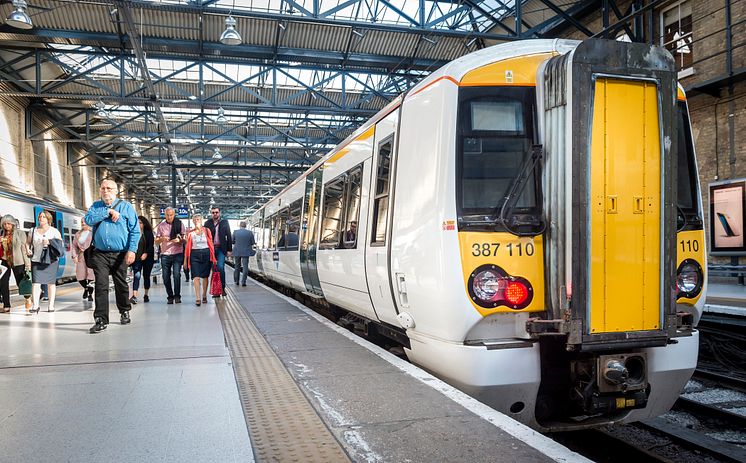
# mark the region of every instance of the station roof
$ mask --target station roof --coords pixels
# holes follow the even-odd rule
[[[593,8],[597,1],[533,0],[516,3],[512,0],[167,0],[155,1],[133,0],[26,0],[33,27],[27,31],[0,24],[0,93],[25,100],[31,113],[55,122],[31,129],[31,139],[54,140],[81,148],[72,163],[83,162],[103,168],[132,187],[146,201],[156,205],[171,203],[172,181],[175,177],[176,202],[203,210],[211,201],[224,207],[229,216],[242,217],[285,186],[390,101],[442,65],[466,53],[505,41],[547,36],[556,27]],[[235,19],[241,45],[226,45],[220,41],[229,16]],[[0,13],[5,19],[15,7],[9,0],[0,2]]]

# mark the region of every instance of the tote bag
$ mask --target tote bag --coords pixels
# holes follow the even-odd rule
[[[223,291],[222,290],[222,285],[220,273],[218,270],[217,265],[214,265],[211,280],[211,287],[210,294],[213,296],[221,296]]]

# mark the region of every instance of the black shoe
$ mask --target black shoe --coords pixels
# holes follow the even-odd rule
[[[82,295],[82,299],[84,300],[88,298],[88,287],[84,288],[84,291]]]
[[[104,330],[108,327],[107,326],[100,317],[96,317],[95,320],[95,324],[89,329],[89,333],[91,334],[95,334]]]
[[[136,296],[132,296],[129,300],[130,303],[133,304],[137,304],[138,302],[137,298]]]
[[[173,304],[174,302],[174,298],[170,297],[168,298],[167,299],[167,304]]]
[[[245,287],[248,285],[246,283],[241,283],[243,284],[240,286]]]
[[[177,303],[181,303],[182,301],[181,302],[181,297],[175,297],[174,302]]]
[[[48,296],[43,296],[41,299],[42,302],[46,302],[50,300],[49,299]]]
[[[92,301],[94,300],[92,295],[89,295],[87,300],[90,302],[94,302]]]
[[[129,313],[129,311],[123,311],[125,312],[121,312],[121,316],[120,320],[122,325],[125,325],[131,323],[131,319]]]
[[[148,295],[144,295],[143,298],[143,302],[149,302],[150,300],[150,299]]]

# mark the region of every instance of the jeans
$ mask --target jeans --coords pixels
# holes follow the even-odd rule
[[[249,256],[244,256],[242,257],[234,257],[235,266],[234,269],[234,282],[239,285],[239,275],[241,278],[240,280],[241,284],[245,284],[247,279],[248,273]]]
[[[133,276],[133,281],[132,285],[133,291],[138,291],[141,277],[143,278],[144,287],[147,291],[150,287],[151,282],[150,278],[152,269],[154,265],[154,259],[148,257],[145,261],[141,260],[133,262],[132,266]]]
[[[168,255],[161,254],[161,263],[162,275],[167,294],[168,299],[172,299],[175,297],[180,298],[181,280],[181,271],[183,264],[184,255],[181,252],[180,254]]]
[[[225,287],[226,283],[225,276],[225,261],[226,255],[216,246],[214,253],[217,261],[217,265],[221,278],[222,287],[224,292]]]
[[[95,250],[93,253],[92,263],[95,279],[95,305],[94,316],[102,319],[104,324],[109,324],[109,277],[111,274],[113,281],[117,307],[120,313],[131,310],[131,306],[129,300],[129,291],[126,279],[126,251],[116,252],[107,252]]]

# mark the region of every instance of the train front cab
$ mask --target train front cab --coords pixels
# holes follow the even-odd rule
[[[407,354],[417,363],[435,372],[443,362],[450,366],[443,378],[479,399],[540,430],[562,430],[648,418],[667,411],[697,365],[698,333],[693,327],[704,299],[702,284],[690,294],[675,291],[678,282],[691,289],[697,266],[681,265],[688,259],[705,269],[698,184],[693,149],[679,149],[680,137],[692,141],[685,110],[677,100],[676,74],[669,54],[654,46],[590,40],[569,51],[565,46],[492,62],[456,78],[459,109],[452,134],[456,148],[453,193],[458,218],[455,223],[443,220],[443,231],[455,225],[464,292],[473,313],[443,313],[441,325],[406,331],[413,343]],[[417,323],[424,319],[414,306],[425,306],[430,313],[456,299],[435,300],[409,292],[410,312]],[[429,221],[425,209],[416,203],[417,195],[404,193],[421,222]],[[395,256],[406,256],[428,246],[395,246]],[[395,212],[399,220],[414,220],[397,201]],[[677,243],[696,240],[690,251],[677,253]],[[414,148],[403,136],[399,159],[405,164],[404,150]],[[688,189],[690,200],[677,204],[682,188]],[[460,330],[465,334],[460,347],[452,338]],[[449,260],[448,246],[441,244],[445,262]],[[429,94],[420,104],[430,104],[437,99]],[[407,120],[407,100],[403,107],[403,128]],[[433,183],[438,183],[440,173],[434,170]],[[401,178],[397,184],[397,196],[402,193]],[[685,160],[688,169],[676,170]],[[440,298],[445,291],[431,291]]]

